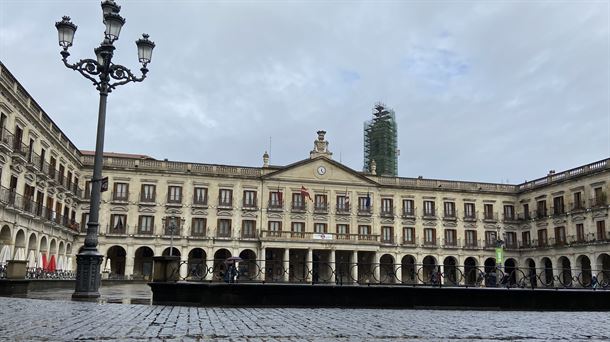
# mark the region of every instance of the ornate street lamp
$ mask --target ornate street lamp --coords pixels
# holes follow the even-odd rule
[[[73,24],[68,16],[63,16],[62,21],[55,23],[58,33],[59,44],[63,49],[60,53],[65,66],[78,72],[93,83],[100,95],[95,155],[93,176],[91,180],[91,191],[89,221],[87,225],[87,233],[82,251],[77,256],[77,267],[75,291],[71,297],[75,299],[96,298],[100,296],[98,291],[100,283],[100,267],[103,257],[98,251],[99,209],[100,205],[106,108],[108,94],[118,86],[132,82],[140,82],[144,80],[148,71],[147,66],[150,61],[155,44],[149,40],[147,34],[143,34],[143,38],[136,41],[139,62],[143,65],[140,69],[142,76],[137,77],[126,67],[111,62],[115,48],[113,44],[119,37],[121,29],[125,22],[124,18],[119,15],[120,7],[113,0],[104,0],[101,4],[103,15],[103,21],[106,27],[102,43],[95,49],[96,59],[83,59],[73,64],[68,63],[67,59],[70,55],[68,48],[72,45],[77,26]]]

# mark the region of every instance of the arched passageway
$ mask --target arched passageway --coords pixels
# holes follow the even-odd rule
[[[136,249],[134,257],[134,262],[133,279],[139,279],[150,280],[152,275],[153,258],[154,254],[153,250],[149,247],[143,246]]]
[[[125,275],[125,271],[126,253],[125,249],[120,246],[116,245],[111,247],[107,251],[106,255],[106,259],[104,262],[104,266],[103,271],[108,272],[110,277],[119,278]]]
[[[464,260],[464,270],[465,284],[471,286],[473,286],[477,284],[477,280],[479,276],[479,272],[477,268],[477,263],[476,259],[472,257],[469,257]]]
[[[258,266],[257,261],[256,253],[250,249],[246,249],[240,252],[239,257],[243,260],[239,264],[238,268],[239,276],[239,280],[254,280],[259,276],[260,270]]]
[[[558,259],[559,267],[559,280],[562,286],[567,287],[571,287],[573,284],[572,274],[571,267],[571,263],[570,261],[567,257],[563,256]]]
[[[423,258],[421,269],[418,272],[421,281],[426,284],[431,284],[435,285],[440,283],[440,267],[437,267],[437,262],[435,257],[429,255]]]
[[[546,257],[541,260],[542,265],[542,269],[539,275],[539,278],[542,283],[542,285],[546,287],[550,287],[554,286],[554,275],[552,261],[547,257]]]
[[[462,277],[461,273],[457,267],[457,261],[454,257],[450,256],[444,259],[443,264],[443,281],[445,285],[459,285]]]
[[[417,276],[416,261],[414,256],[410,255],[407,255],[402,258],[401,263],[401,279],[403,283],[412,284],[417,283]]]
[[[379,281],[382,283],[395,283],[396,281],[394,266],[395,263],[393,255],[385,254],[380,257],[379,263],[379,274],[380,278]]]

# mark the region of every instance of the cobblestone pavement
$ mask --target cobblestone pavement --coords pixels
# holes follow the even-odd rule
[[[0,341],[88,341],[92,340],[115,341],[261,341],[424,341],[473,340],[480,341],[491,340],[532,341],[562,340],[569,341],[610,341],[610,312],[511,312],[435,310],[326,309],[284,308],[205,308],[118,304],[102,304],[83,302],[13,298],[0,298]]]

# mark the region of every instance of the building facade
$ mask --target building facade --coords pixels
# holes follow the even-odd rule
[[[342,281],[408,283],[436,281],[448,283],[476,284],[481,272],[491,272],[498,263],[510,282],[516,282],[534,273],[544,284],[588,285],[595,274],[604,279],[610,271],[610,232],[608,228],[608,192],[610,185],[610,158],[521,184],[514,185],[397,177],[378,175],[374,168],[369,172],[358,172],[332,159],[324,131],[320,131],[308,158],[283,166],[269,165],[269,156],[265,153],[262,167],[246,167],[160,160],[140,155],[107,153],[104,158],[104,176],[109,177],[109,191],[103,193],[100,215],[99,250],[107,258],[102,267],[114,277],[147,278],[152,272],[152,256],[175,254],[183,260],[182,277],[221,278],[229,256],[244,259],[240,271],[246,279],[273,281]],[[17,81],[4,65],[0,64],[0,107],[2,135],[0,141],[0,226],[1,262],[12,259],[28,260],[28,267],[47,267],[52,259],[58,269],[73,270],[75,257],[84,240],[89,206],[89,181],[93,167],[93,153],[77,149]],[[502,246],[503,255],[496,255],[497,246]]]

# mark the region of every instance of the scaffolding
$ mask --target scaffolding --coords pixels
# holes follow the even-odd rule
[[[380,102],[375,104],[373,111],[373,118],[364,123],[364,163],[363,170],[366,172],[371,172],[371,162],[374,160],[376,164],[376,175],[397,176],[397,158],[398,154],[397,145],[397,125],[394,111]]]

